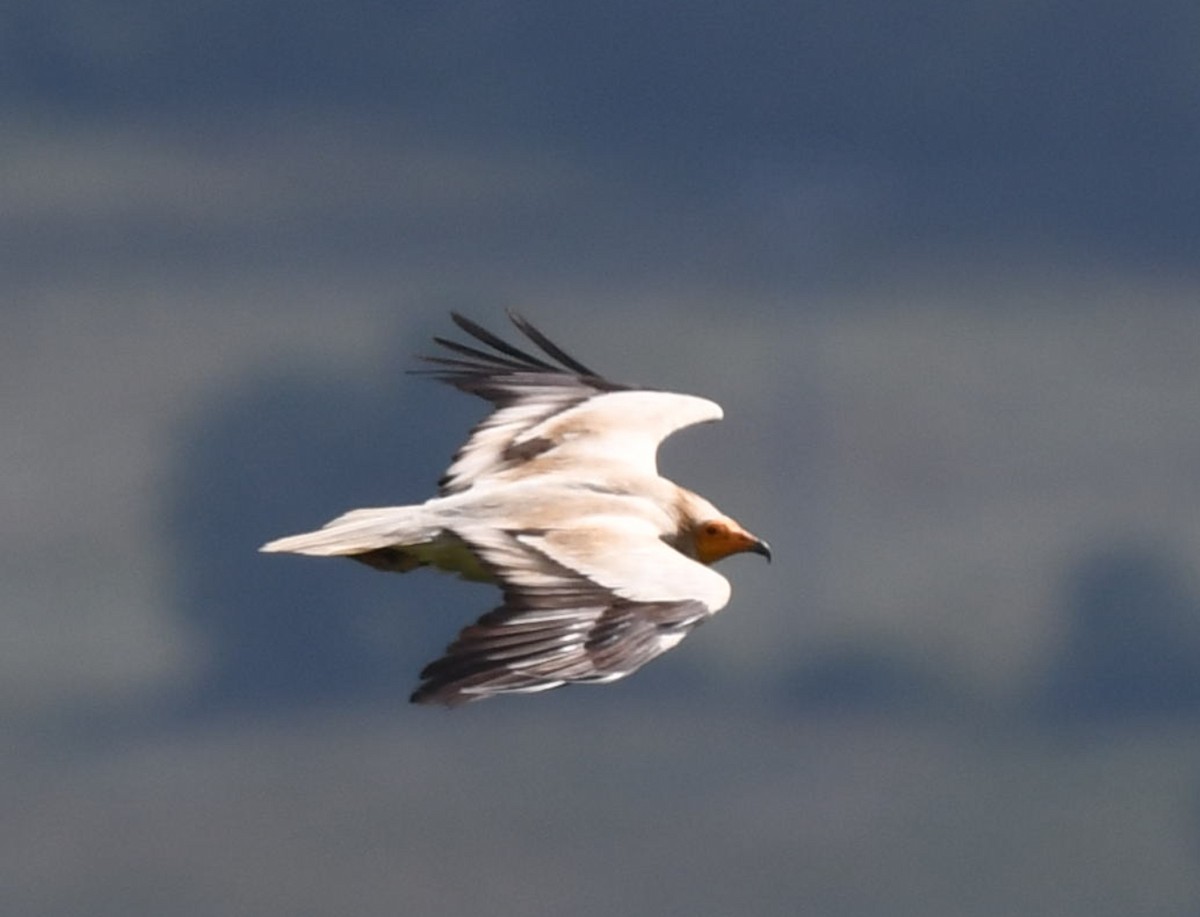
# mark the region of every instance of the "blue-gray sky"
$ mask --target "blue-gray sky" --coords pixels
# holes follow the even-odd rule
[[[18,914],[609,913],[1190,913],[1200,908],[1194,726],[1200,711],[1200,428],[1194,423],[1200,380],[1200,7],[1163,3],[550,4],[10,3],[0,15],[0,412],[9,431],[0,445],[0,710],[5,727],[1,910]],[[571,351],[615,378],[704,394],[724,404],[727,420],[668,442],[662,466],[772,541],[777,563],[728,562],[732,606],[645,672],[614,686],[492,702],[448,715],[405,705],[418,668],[495,598],[487,589],[428,576],[387,577],[353,565],[256,555],[257,544],[358,505],[424,499],[481,404],[404,374],[455,307],[498,329],[516,305]]]

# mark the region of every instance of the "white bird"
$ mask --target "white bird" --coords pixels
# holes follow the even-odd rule
[[[441,657],[425,667],[412,702],[454,705],[507,692],[536,692],[575,682],[606,683],[623,677],[677,644],[689,631],[728,604],[730,583],[708,565],[731,554],[748,551],[771,557],[769,546],[698,495],[658,475],[656,453],[661,440],[680,428],[722,418],[718,404],[695,396],[623,386],[608,381],[568,355],[521,316],[509,312],[510,320],[545,356],[534,356],[455,313],[452,320],[477,341],[475,347],[438,337],[434,340],[453,354],[424,358],[438,367],[424,372],[492,403],[496,410],[477,425],[442,478],[438,495],[419,505],[352,510],[312,532],[269,541],[261,551],[349,557],[383,570],[404,572],[427,565],[501,587],[503,604],[463,629]]]

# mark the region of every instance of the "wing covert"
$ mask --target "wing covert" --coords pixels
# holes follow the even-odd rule
[[[436,367],[424,373],[492,403],[496,410],[475,426],[439,482],[441,496],[460,492],[489,477],[562,470],[578,462],[633,466],[640,473],[657,474],[655,456],[661,439],[683,426],[721,418],[721,408],[710,401],[692,396],[642,389],[611,382],[572,357],[520,315],[508,313],[515,326],[540,350],[541,356],[513,345],[459,314],[451,314],[456,324],[476,341],[471,345],[436,336],[434,340],[451,354],[424,358]]]

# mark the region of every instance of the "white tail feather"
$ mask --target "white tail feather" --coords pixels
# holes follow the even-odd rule
[[[346,556],[393,546],[404,546],[423,543],[435,534],[426,523],[420,506],[403,506],[360,509],[356,509],[334,519],[316,531],[280,538],[264,544],[259,550],[263,552],[285,552],[317,556]]]

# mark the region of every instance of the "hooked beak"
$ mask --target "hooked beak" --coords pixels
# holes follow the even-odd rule
[[[747,550],[765,557],[769,564],[772,558],[772,554],[770,546],[768,542],[764,540],[756,538]]]

